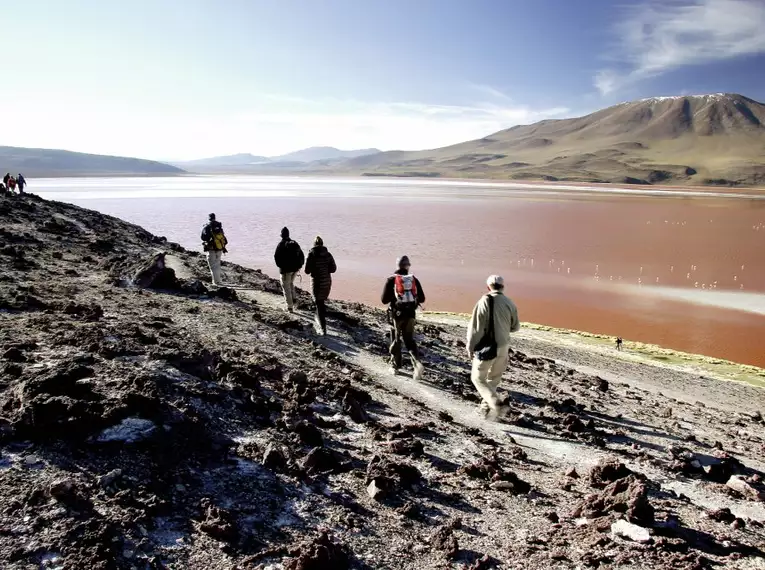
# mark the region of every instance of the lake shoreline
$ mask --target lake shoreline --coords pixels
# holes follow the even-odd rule
[[[616,337],[579,330],[554,327],[535,323],[523,322],[519,337],[539,341],[545,341],[551,344],[565,343],[585,352],[592,349],[601,354],[609,354],[613,359],[644,363],[668,368],[679,372],[694,373],[714,380],[743,382],[757,387],[765,388],[765,368],[700,354],[689,353],[649,343],[635,341],[625,338],[623,352],[616,351],[615,346]],[[469,314],[437,311],[424,311],[421,316],[420,321],[456,324],[466,324],[470,318]]]

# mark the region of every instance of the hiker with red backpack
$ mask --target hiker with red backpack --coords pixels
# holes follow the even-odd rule
[[[201,235],[201,239],[204,251],[207,252],[208,262],[214,286],[222,286],[222,281],[221,269],[222,261],[222,254],[227,253],[226,247],[228,242],[223,231],[222,223],[216,220],[216,215],[212,212],[209,216],[209,221],[203,228]]]
[[[289,228],[285,227],[281,231],[281,240],[275,251],[274,258],[276,264],[280,271],[282,286],[288,312],[293,313],[297,299],[296,290],[294,284],[295,277],[302,268],[305,260],[304,254],[298,243],[290,238]]]
[[[414,371],[413,378],[421,381],[424,371],[424,367],[421,361],[419,351],[414,337],[416,321],[416,311],[419,306],[425,303],[425,296],[421,285],[418,279],[409,273],[411,265],[408,256],[402,256],[397,261],[398,269],[386,281],[381,298],[382,303],[389,305],[388,315],[391,326],[391,342],[390,347],[391,361],[391,373],[396,376],[402,364],[402,339],[411,357]]]

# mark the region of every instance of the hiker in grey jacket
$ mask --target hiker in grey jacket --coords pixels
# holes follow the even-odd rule
[[[509,352],[510,334],[521,329],[517,308],[513,301],[504,295],[504,279],[498,275],[492,275],[487,280],[488,294],[483,296],[475,305],[467,331],[467,348],[469,357],[472,361],[471,380],[482,398],[482,407],[491,417],[499,417],[507,414],[508,406],[500,401],[497,390],[507,366]],[[490,318],[489,297],[492,297],[494,308],[494,332],[497,345],[497,357],[491,360],[480,360],[474,356],[477,345],[488,331]]]
[[[326,301],[330,295],[332,283],[332,275],[337,269],[335,261],[332,255],[325,246],[321,236],[316,236],[314,243],[314,247],[309,251],[304,270],[306,274],[311,276],[312,284],[312,291],[316,307],[316,332],[326,336]]]

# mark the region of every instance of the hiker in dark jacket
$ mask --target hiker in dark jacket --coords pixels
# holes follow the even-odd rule
[[[3,178],[3,184],[7,187],[9,187],[9,182],[11,177],[10,173],[6,173],[6,174]]]
[[[281,231],[281,240],[275,251],[274,258],[276,264],[280,271],[281,279],[287,310],[291,313],[296,302],[297,298],[294,282],[296,276],[303,266],[305,259],[303,252],[298,243],[290,238],[289,228],[285,227]]]
[[[16,178],[18,189],[20,194],[24,192],[24,189],[27,183],[25,179],[21,173],[19,173],[17,179]]]
[[[305,273],[311,276],[313,297],[316,305],[316,332],[326,336],[326,301],[331,293],[332,279],[331,274],[335,273],[337,269],[335,261],[332,255],[325,246],[321,237],[317,236],[314,242],[314,246],[309,252],[305,266]]]
[[[391,326],[391,343],[390,347],[391,361],[391,373],[396,375],[402,364],[402,355],[401,351],[402,339],[410,355],[414,370],[413,378],[418,381],[423,377],[424,369],[414,337],[416,318],[416,309],[425,302],[425,295],[419,280],[413,275],[408,274],[411,265],[408,256],[403,256],[397,260],[398,269],[386,281],[381,298],[383,304],[389,305],[388,315]]]

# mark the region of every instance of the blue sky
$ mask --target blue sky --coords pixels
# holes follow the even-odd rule
[[[0,132],[0,144],[55,148],[163,159],[184,159],[240,152],[274,155],[316,144],[345,148],[378,147],[385,150],[431,148],[479,137],[516,124],[580,115],[625,100],[658,95],[737,92],[765,101],[765,0],[268,0],[0,0],[0,16],[8,31],[0,55],[6,81],[0,93],[4,127]]]

